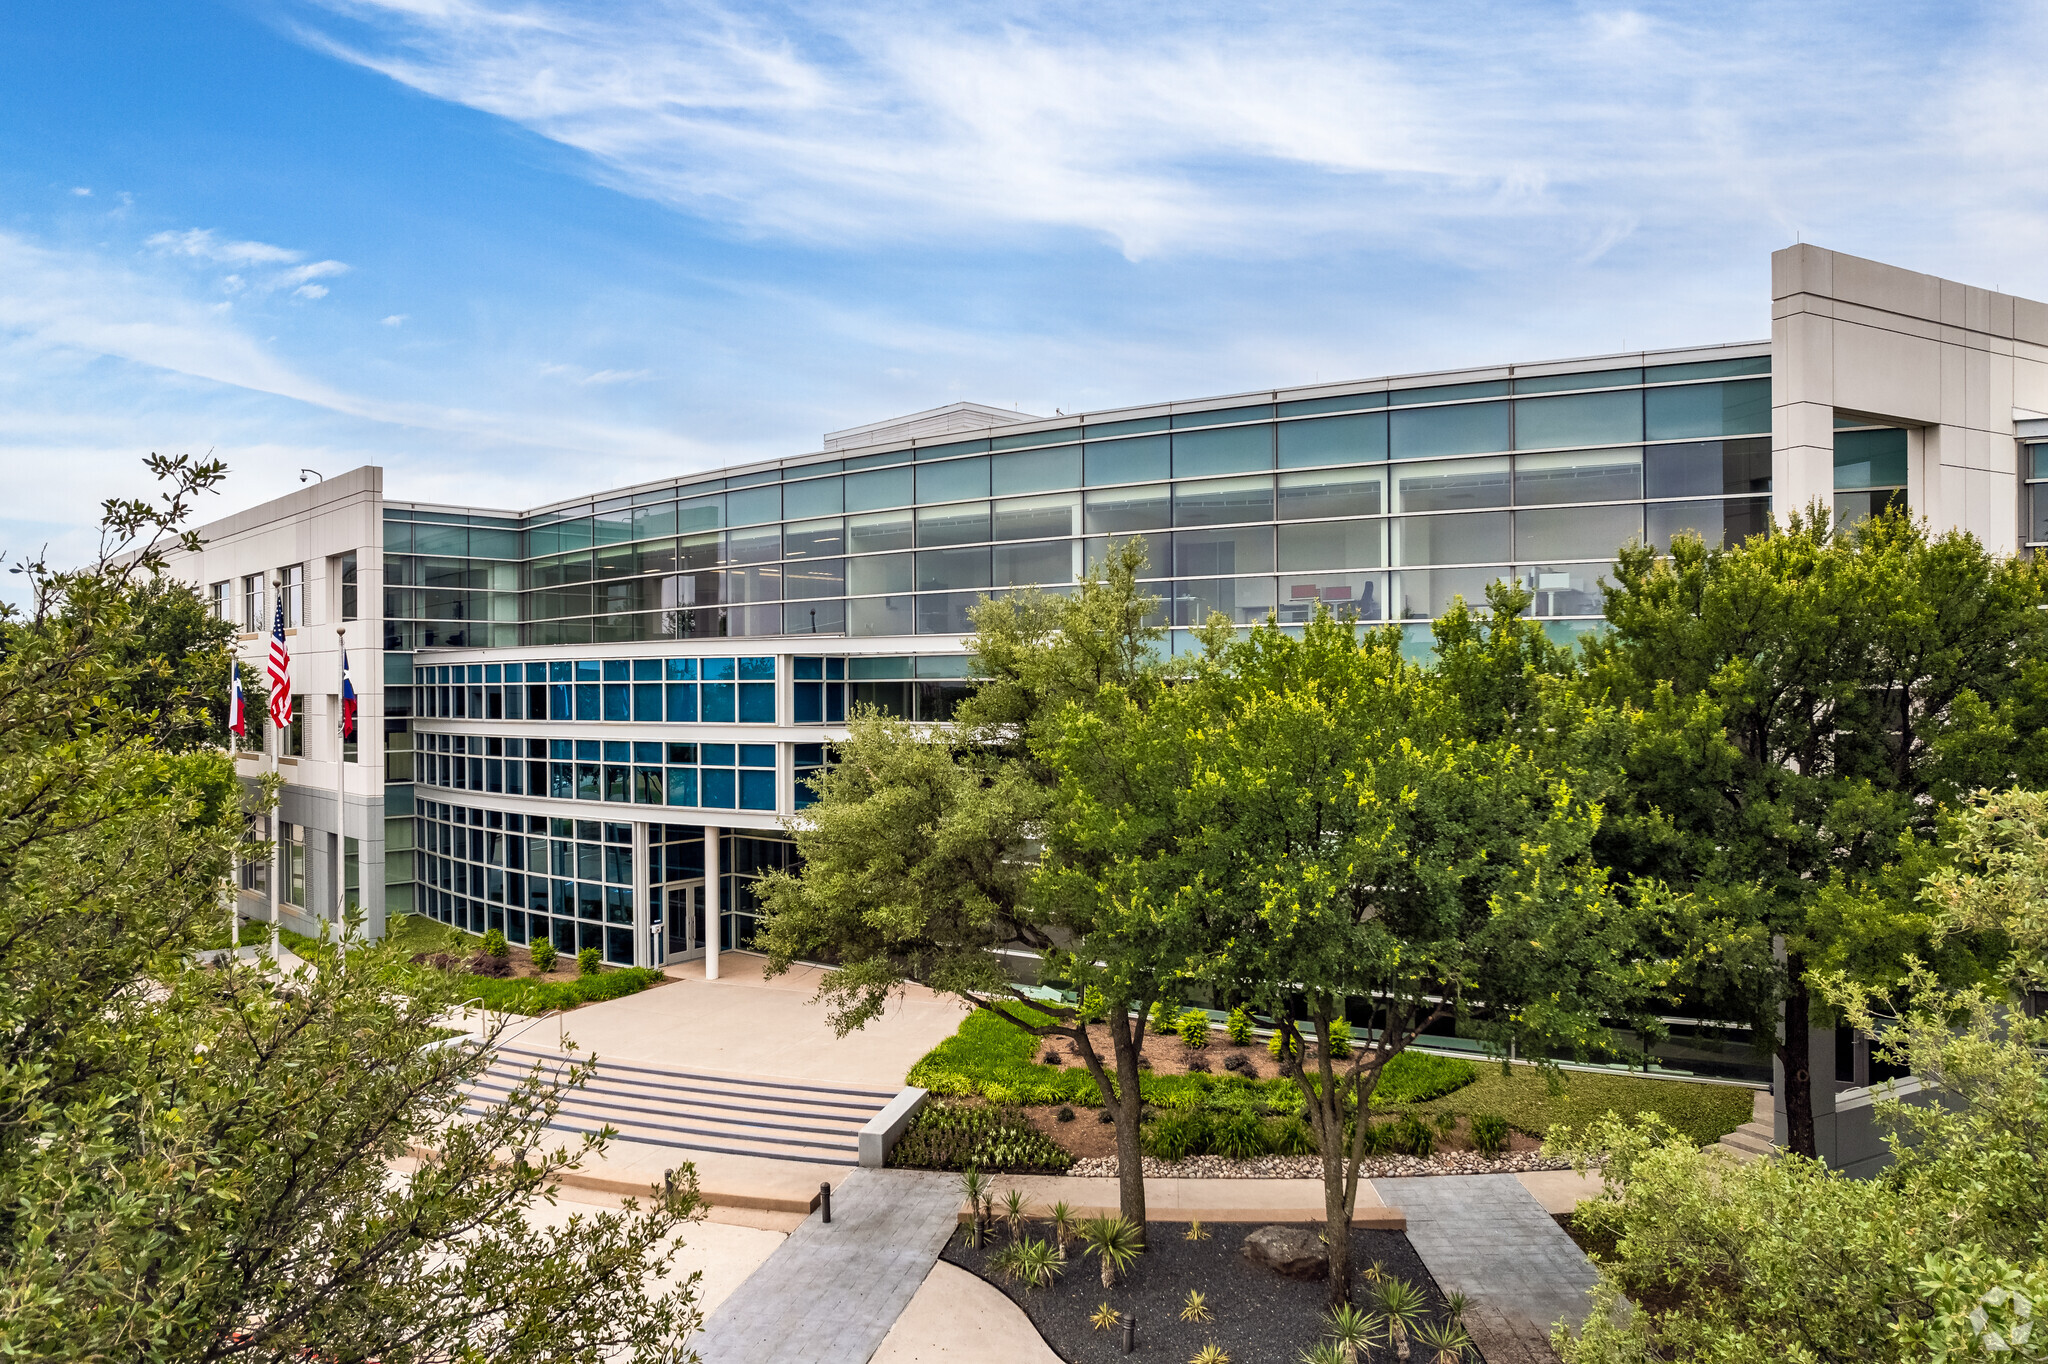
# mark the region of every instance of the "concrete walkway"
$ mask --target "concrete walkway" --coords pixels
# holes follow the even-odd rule
[[[867,1364],[928,1276],[956,1226],[960,1199],[956,1175],[864,1168],[849,1173],[834,1192],[834,1223],[825,1226],[819,1213],[809,1216],[725,1302],[690,1345],[710,1364]]]
[[[1408,1237],[1443,1292],[1463,1292],[1472,1301],[1464,1322],[1488,1364],[1552,1364],[1555,1358],[1546,1341],[1553,1325],[1560,1320],[1579,1327],[1590,1304],[1587,1295],[1597,1276],[1591,1263],[1526,1186],[1512,1174],[1381,1179],[1374,1182],[1382,1198],[1406,1212]]]

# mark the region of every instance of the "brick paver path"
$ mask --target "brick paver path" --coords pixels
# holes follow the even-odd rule
[[[956,1226],[961,1200],[956,1175],[862,1167],[847,1176],[833,1192],[833,1223],[827,1227],[814,1212],[718,1309],[691,1344],[708,1364],[866,1364],[922,1283]]]
[[[1406,1211],[1408,1237],[1443,1292],[1464,1292],[1472,1302],[1464,1323],[1488,1364],[1549,1364],[1555,1358],[1546,1341],[1551,1329],[1560,1319],[1578,1328],[1591,1304],[1587,1294],[1597,1276],[1586,1256],[1512,1174],[1377,1179],[1372,1182],[1385,1203]]]

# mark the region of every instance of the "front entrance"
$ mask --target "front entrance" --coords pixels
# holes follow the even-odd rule
[[[704,953],[704,924],[705,882],[701,878],[693,881],[671,882],[662,887],[661,923],[656,927],[663,944],[664,964],[700,958]]]

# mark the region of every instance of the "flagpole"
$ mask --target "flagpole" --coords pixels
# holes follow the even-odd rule
[[[230,963],[237,954],[239,931],[239,856],[231,859],[224,903],[229,916],[226,958]],[[230,685],[227,717],[228,729],[226,744],[232,773],[238,752],[238,737],[234,729],[239,688],[239,662],[232,639],[229,644],[230,662]],[[239,780],[237,776],[236,783],[239,807]]]
[[[336,632],[342,672],[336,695],[337,707],[335,716],[337,747],[335,756],[336,778],[335,788],[337,800],[336,859],[334,866],[334,904],[337,935],[337,964],[345,966],[347,932],[345,890],[346,863],[345,806],[345,748],[348,723],[345,693],[348,687],[345,647],[345,627],[337,625]]]
[[[271,875],[269,879],[270,949],[273,961],[281,955],[280,923],[280,887],[282,870],[281,795],[273,813]],[[276,702],[273,683],[269,722],[268,764],[270,773],[274,778],[279,772],[279,753],[282,737],[276,715]],[[280,609],[282,586],[281,575],[272,573],[273,611]]]

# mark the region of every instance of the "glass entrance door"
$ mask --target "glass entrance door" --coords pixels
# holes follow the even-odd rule
[[[703,909],[705,901],[703,879],[693,881],[668,883],[665,887],[664,923],[666,938],[666,962],[673,962],[693,958],[702,954],[704,943]]]

